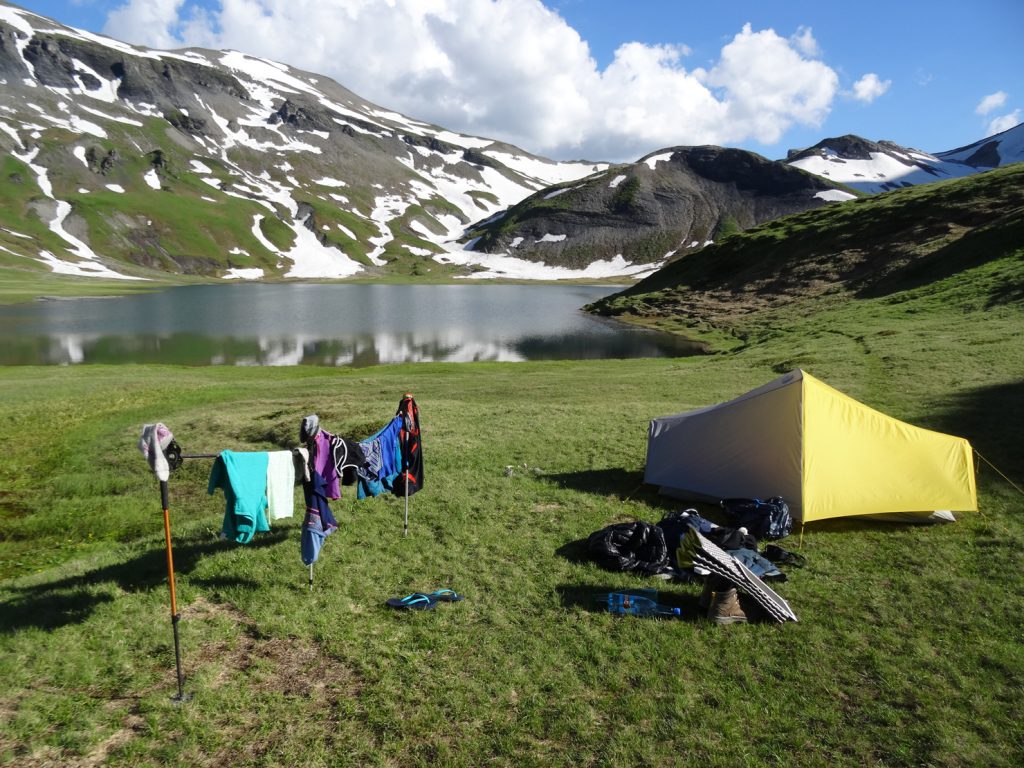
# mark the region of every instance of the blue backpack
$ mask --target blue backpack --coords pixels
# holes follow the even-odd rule
[[[733,517],[735,527],[745,527],[756,539],[780,539],[789,535],[792,529],[793,522],[787,503],[780,497],[772,497],[766,500],[751,498],[729,498],[721,500],[720,506]]]

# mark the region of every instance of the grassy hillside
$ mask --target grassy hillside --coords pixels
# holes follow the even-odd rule
[[[1024,276],[1020,267],[1024,253],[1024,163],[964,179],[919,186],[782,218],[744,233],[737,233],[674,262],[643,281],[594,305],[594,310],[607,315],[698,332],[709,330],[743,337],[776,320],[780,312],[806,316],[850,301],[877,301],[883,306],[926,294],[959,304],[964,310],[996,308],[1024,300]]]

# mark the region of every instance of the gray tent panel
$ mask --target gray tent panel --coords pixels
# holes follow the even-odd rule
[[[731,497],[783,497],[798,516],[800,512],[802,464],[801,372],[796,371],[729,402],[654,420],[650,423],[645,482],[663,487],[662,491],[670,494],[716,499]]]

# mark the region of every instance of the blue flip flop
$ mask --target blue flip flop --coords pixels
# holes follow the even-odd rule
[[[437,598],[423,593],[414,593],[400,598],[390,598],[385,602],[390,607],[401,610],[431,610],[436,606]]]
[[[436,601],[451,602],[457,602],[463,600],[464,596],[457,594],[454,590],[443,588],[431,593],[427,596],[432,598]]]

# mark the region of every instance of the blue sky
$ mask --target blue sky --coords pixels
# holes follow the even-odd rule
[[[378,104],[452,129],[503,139],[548,157],[629,160],[670,145],[710,143],[748,148],[771,157],[784,157],[787,149],[807,147],[825,137],[851,133],[933,151],[952,149],[1024,120],[1024,0],[839,2],[794,0],[631,0],[344,0],[22,0],[21,6],[69,25],[154,47],[199,46],[236,49],[326,75]]]

